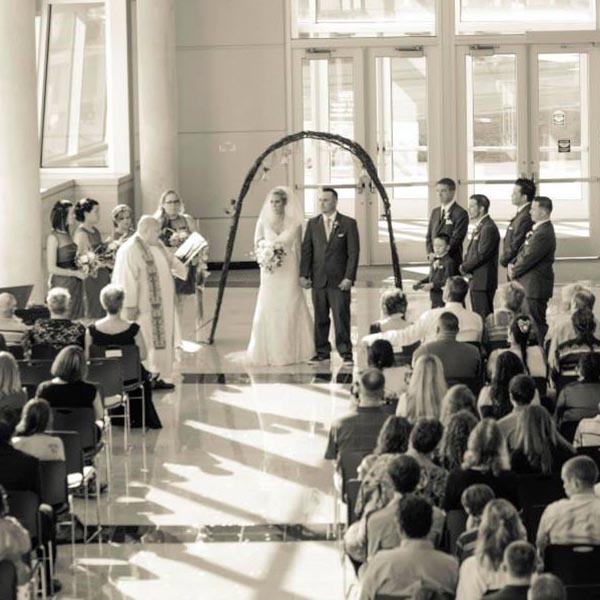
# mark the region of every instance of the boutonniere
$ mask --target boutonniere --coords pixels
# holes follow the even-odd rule
[[[332,232],[335,232],[337,229],[339,225],[338,221],[337,220],[333,222],[332,227]]]
[[[439,259],[435,259],[433,262],[432,266],[434,270],[436,270],[443,269],[443,265],[442,265],[440,260]]]

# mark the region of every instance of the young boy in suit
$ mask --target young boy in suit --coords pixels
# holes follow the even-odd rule
[[[450,244],[449,236],[445,234],[438,234],[433,240],[433,248],[434,252],[431,261],[429,275],[414,285],[413,289],[417,290],[421,289],[429,291],[432,309],[445,306],[443,299],[443,290],[448,278],[458,274],[458,270],[454,260],[448,253]]]

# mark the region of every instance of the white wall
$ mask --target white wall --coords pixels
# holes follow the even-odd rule
[[[180,191],[188,212],[200,220],[200,230],[211,241],[211,261],[223,261],[230,220],[224,212],[231,198],[237,197],[247,171],[261,152],[287,132],[286,113],[284,0],[176,0],[179,133],[179,171]],[[234,261],[248,261],[257,216],[267,191],[276,184],[286,184],[284,167],[273,168],[268,181],[254,184],[245,201],[233,257]]]

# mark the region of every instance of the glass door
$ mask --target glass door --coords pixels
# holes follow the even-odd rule
[[[387,191],[391,206],[394,235],[401,263],[423,260],[425,253],[425,237],[430,209],[430,196],[433,189],[430,147],[438,129],[430,115],[435,114],[435,95],[429,92],[435,88],[435,61],[431,59],[437,48],[414,47],[374,49],[369,52],[369,105],[368,128],[369,152],[376,162],[379,175]],[[368,203],[371,264],[385,264],[390,262],[389,236],[381,199],[372,187]]]

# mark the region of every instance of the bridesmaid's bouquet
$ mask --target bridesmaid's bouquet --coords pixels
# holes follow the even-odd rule
[[[98,275],[98,270],[101,266],[99,256],[93,251],[89,251],[78,255],[75,260],[76,267],[89,277],[94,278]]]
[[[283,245],[279,242],[269,242],[265,240],[260,240],[255,249],[254,256],[261,270],[272,273],[283,264],[283,260],[286,255]]]

